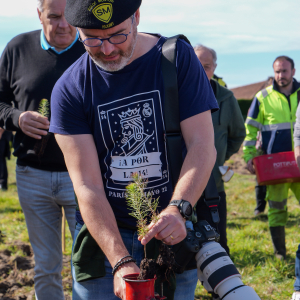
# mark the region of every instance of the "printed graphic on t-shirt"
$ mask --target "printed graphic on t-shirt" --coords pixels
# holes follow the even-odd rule
[[[105,175],[107,188],[123,190],[131,179],[133,173],[137,173],[148,181],[148,188],[153,188],[166,184],[169,180],[169,175],[166,154],[166,145],[163,137],[164,127],[162,115],[162,111],[159,91],[153,91],[113,101],[107,104],[97,106],[98,110],[102,137],[107,150],[107,155],[105,159],[105,164],[107,169]]]

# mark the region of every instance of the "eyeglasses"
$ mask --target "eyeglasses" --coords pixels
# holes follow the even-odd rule
[[[134,18],[134,16],[133,15],[132,20],[130,31],[128,34],[116,34],[111,36],[111,37],[103,39],[97,38],[88,38],[84,40],[81,39],[79,33],[79,31],[78,33],[79,37],[79,41],[83,43],[85,46],[92,47],[100,47],[103,43],[103,41],[107,40],[109,43],[114,44],[120,44],[124,43],[127,39],[128,35],[130,35]],[[77,30],[78,31],[78,28]]]

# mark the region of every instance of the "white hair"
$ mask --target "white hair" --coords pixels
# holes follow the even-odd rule
[[[194,49],[195,52],[202,50],[206,50],[209,51],[212,55],[214,64],[216,64],[217,60],[217,56],[216,51],[211,48],[205,46],[201,44],[199,44],[195,46]]]
[[[43,8],[44,0],[37,0],[37,7],[40,12],[43,12]]]

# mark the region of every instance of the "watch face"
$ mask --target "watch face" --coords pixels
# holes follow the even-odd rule
[[[190,217],[192,214],[192,207],[190,203],[188,202],[184,202],[182,209],[183,207],[183,213],[188,217]]]

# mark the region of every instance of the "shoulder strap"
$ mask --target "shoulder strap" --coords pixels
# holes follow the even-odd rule
[[[164,83],[164,91],[165,93],[164,102],[165,137],[167,145],[168,161],[172,185],[174,189],[179,177],[183,161],[182,157],[181,138],[178,89],[176,64],[177,52],[177,40],[180,38],[190,44],[189,40],[183,35],[177,35],[167,39],[162,47],[162,53],[161,64]],[[213,222],[217,224],[219,223],[219,216],[217,208],[219,203],[219,197],[213,175],[212,173],[211,175],[204,193],[204,201],[209,208],[212,216]]]
[[[298,90],[297,93],[297,102],[299,106],[300,100],[300,90]]]
[[[162,51],[161,64],[164,83],[164,93],[165,91],[164,103],[165,136],[167,145],[168,161],[172,185],[174,189],[179,177],[181,168],[183,160],[182,161],[181,140],[180,120],[179,111],[179,104],[176,66],[177,50],[177,41],[179,38],[184,40],[190,44],[187,38],[183,35],[177,35],[167,39],[162,47]]]

